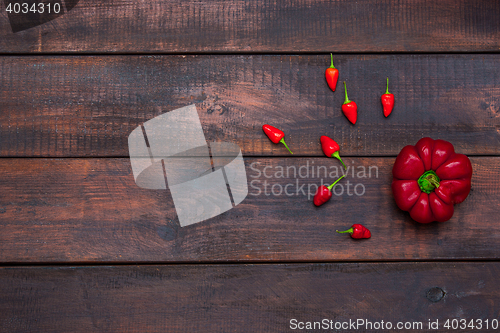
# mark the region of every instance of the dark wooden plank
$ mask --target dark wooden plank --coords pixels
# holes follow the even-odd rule
[[[249,194],[241,204],[223,214],[200,223],[180,228],[170,191],[141,189],[135,186],[128,159],[0,159],[1,176],[0,181],[0,255],[2,263],[55,262],[160,262],[299,261],[469,259],[494,259],[500,256],[500,224],[498,224],[500,189],[495,180],[500,178],[499,157],[473,157],[472,162],[474,171],[472,191],[466,201],[456,206],[453,220],[439,224],[421,225],[412,221],[408,214],[399,210],[395,205],[390,188],[394,158],[349,158],[344,161],[355,168],[354,177],[351,170],[344,180],[329,203],[317,209],[312,202],[316,184],[329,183],[336,178],[335,169],[340,163],[327,158],[246,159]],[[353,223],[362,223],[371,229],[373,236],[370,240],[356,241],[335,231],[349,228]],[[329,174],[326,178],[323,170],[316,167],[327,166]],[[285,174],[279,174],[282,166]],[[359,173],[365,168],[366,175]],[[308,200],[309,184],[311,195]]]
[[[333,329],[344,322],[362,320],[371,322],[372,330],[368,324],[343,329],[349,332],[380,332],[376,325],[391,323],[394,332],[399,322],[410,326],[410,332],[450,332],[444,326],[447,320],[474,320],[474,324],[483,323],[481,331],[496,332],[490,324],[496,325],[499,319],[500,291],[498,287],[500,263],[370,263],[267,265],[195,265],[95,267],[20,267],[0,269],[0,332],[112,332],[290,332],[298,322],[332,321]],[[438,330],[429,330],[429,321],[438,323]],[[490,327],[486,330],[486,319]]]
[[[458,151],[471,155],[500,154],[500,55],[336,55],[336,64],[340,71],[340,82],[347,79],[350,98],[359,105],[358,123],[353,127],[339,110],[344,100],[342,86],[333,94],[324,81],[324,70],[329,60],[327,55],[287,56],[136,56],[0,57],[0,156],[128,156],[127,138],[131,131],[143,122],[176,108],[196,103],[207,140],[236,142],[246,156],[279,155],[287,154],[284,146],[271,144],[261,130],[262,124],[269,123],[286,131],[286,141],[297,155],[323,156],[318,142],[320,135],[330,135],[342,145],[342,154],[355,156],[386,155],[395,156],[405,144],[414,144],[423,136],[445,139],[453,143]],[[383,116],[379,95],[385,92],[385,78],[390,77],[390,91],[396,95],[396,108],[388,119]]]
[[[500,4],[495,0],[447,0],[443,1],[419,0],[307,1],[226,1],[222,0],[186,1],[168,1],[154,0],[143,2],[128,0],[116,0],[103,2],[96,0],[81,1],[70,11],[61,17],[37,27],[13,33],[3,3],[1,7],[0,38],[0,52],[6,53],[15,52],[151,52],[293,52],[297,51],[318,52],[386,52],[397,51],[410,52],[489,51],[498,52],[500,45]]]

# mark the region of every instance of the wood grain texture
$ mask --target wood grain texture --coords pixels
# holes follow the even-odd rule
[[[398,322],[422,323],[423,331],[427,331],[429,319],[439,320],[440,326],[435,332],[450,332],[442,326],[447,319],[479,319],[486,320],[499,319],[500,291],[498,287],[499,263],[382,263],[263,265],[186,265],[160,266],[0,268],[0,332],[117,332],[291,332],[290,319],[304,322],[326,320],[341,323],[363,319],[372,323],[384,321],[396,326]],[[382,331],[361,326],[348,332],[371,332]],[[491,327],[480,331],[494,332]]]
[[[0,16],[0,53],[80,52],[153,52],[157,53],[194,52],[352,52],[450,52],[489,51],[498,52],[500,48],[500,4],[495,0],[459,0],[434,1],[430,0],[373,0],[353,1],[335,0],[267,1],[212,0],[196,1],[169,1],[153,0],[149,1],[117,0],[103,2],[96,0],[82,0],[72,10],[56,20],[34,28],[16,33],[12,31],[2,2]]]
[[[236,142],[245,156],[282,155],[287,153],[283,145],[272,145],[260,128],[266,122],[285,131],[287,142],[296,155],[322,156],[319,141],[320,135],[329,135],[339,142],[343,156],[395,156],[405,144],[414,144],[424,136],[444,139],[453,143],[458,151],[471,155],[496,155],[500,153],[500,55],[337,55],[334,62],[340,71],[339,87],[334,94],[325,83],[324,72],[329,60],[328,55],[287,56],[271,55],[239,56],[231,55],[209,56],[100,56],[0,57],[0,156],[85,157],[128,156],[127,138],[131,131],[143,122],[176,108],[196,103],[207,140]],[[349,96],[359,105],[358,123],[353,127],[342,114],[340,108],[344,100],[343,80],[347,80]],[[386,77],[390,77],[390,91],[396,95],[395,109],[388,119],[383,116],[380,97],[385,91]]]
[[[452,221],[423,225],[413,222],[407,213],[400,211],[394,202],[390,188],[394,158],[347,158],[345,163],[356,168],[337,186],[330,202],[318,208],[311,203],[316,185],[333,181],[341,163],[332,159],[281,158],[246,159],[247,177],[250,184],[248,197],[232,210],[200,223],[180,228],[170,191],[141,189],[135,186],[128,159],[1,159],[0,226],[1,263],[152,262],[303,261],[361,261],[463,259],[494,259],[500,257],[500,227],[498,223],[500,188],[495,180],[500,178],[499,157],[475,157],[471,159],[474,171],[472,190],[466,201],[456,207]],[[334,231],[348,228],[354,223],[363,223],[372,231],[372,239],[357,241]],[[324,175],[324,169],[318,166],[327,166],[328,176]]]

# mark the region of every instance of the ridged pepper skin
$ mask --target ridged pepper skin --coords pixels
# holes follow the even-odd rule
[[[429,223],[434,221],[443,222],[450,220],[454,212],[453,205],[463,202],[469,194],[471,188],[472,166],[467,156],[455,153],[453,145],[445,140],[435,140],[426,137],[419,140],[415,146],[405,146],[398,155],[393,167],[393,175],[392,190],[397,206],[404,211],[408,211],[414,220],[420,223]]]

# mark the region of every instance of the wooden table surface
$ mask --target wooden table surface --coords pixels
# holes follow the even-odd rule
[[[243,1],[239,0],[145,1],[119,0],[65,0],[66,13],[46,23],[14,33],[6,11],[7,0],[0,7],[0,332],[198,332],[385,331],[376,323],[401,323],[412,331],[429,331],[429,321],[440,325],[433,332],[459,331],[465,321],[468,331],[494,331],[500,319],[500,205],[500,2],[496,0],[359,0]],[[181,228],[169,190],[145,190],[135,184],[130,162],[127,139],[132,130],[151,118],[190,104],[196,104],[207,141],[233,141],[242,149],[249,185],[248,197],[233,209],[212,219]],[[396,207],[390,186],[394,159],[402,147],[427,136],[452,142],[457,152],[469,155],[473,167],[472,190],[465,202],[456,206],[453,218],[445,223],[418,224]],[[343,159],[351,171],[346,178],[353,185],[321,208],[314,207],[310,193],[320,181],[332,182],[338,161],[324,157],[318,140],[324,134],[340,142]],[[343,86],[331,93],[323,78],[332,51],[340,74],[339,82],[347,81],[349,97],[357,102],[360,116],[353,127],[342,114]],[[294,155],[290,156],[282,145],[272,145],[260,128],[266,122],[283,130]],[[357,242],[334,231],[361,222],[372,230],[372,239]],[[385,119],[379,102],[387,76],[397,101],[392,115]],[[306,175],[277,175],[277,171],[293,168],[311,171]],[[356,320],[371,321],[375,326],[335,327]],[[322,329],[306,330],[307,322],[322,322]],[[276,192],[290,184],[291,195]],[[316,171],[329,169],[328,175]]]

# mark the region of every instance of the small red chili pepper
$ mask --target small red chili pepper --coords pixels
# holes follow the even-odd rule
[[[346,169],[346,167],[344,163],[341,159],[339,155],[339,150],[340,148],[338,144],[332,139],[326,136],[321,136],[320,140],[323,152],[324,152],[326,156],[330,157],[334,157],[338,159],[342,164]]]
[[[326,69],[325,74],[326,80],[328,84],[328,85],[332,91],[335,91],[339,75],[339,70],[334,67],[333,62],[333,54],[331,54],[331,65],[330,67]]]
[[[276,144],[279,143],[283,143],[284,145],[291,154],[293,154],[289,148],[288,147],[284,140],[284,132],[274,127],[267,124],[264,124],[262,128],[265,133],[272,142]]]
[[[385,117],[388,117],[391,113],[393,109],[394,105],[394,95],[388,91],[389,78],[387,78],[387,84],[386,93],[381,96],[381,102],[383,106],[383,112]]]
[[[371,233],[367,228],[360,224],[353,224],[350,229],[349,229],[345,231],[340,231],[336,230],[337,233],[349,233],[352,238],[356,239],[369,238],[371,237]]]
[[[352,124],[355,124],[357,120],[357,106],[355,102],[348,99],[346,84],[344,80],[345,96],[345,101],[342,106],[342,110],[344,114]]]
[[[328,201],[332,196],[331,190],[341,179],[345,177],[345,175],[344,175],[338,179],[332,184],[329,186],[321,185],[318,189],[314,197],[313,201],[316,206],[320,206]]]

